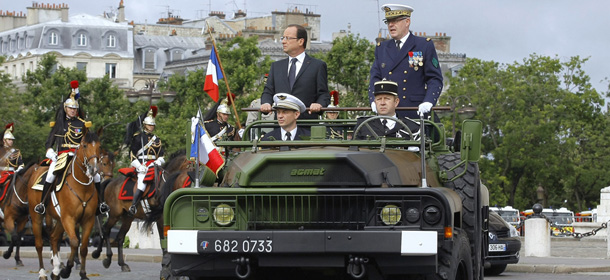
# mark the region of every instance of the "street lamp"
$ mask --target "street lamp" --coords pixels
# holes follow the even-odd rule
[[[545,202],[545,191],[544,189],[540,184],[536,190],[537,198],[538,199],[538,203],[542,204],[544,208]]]
[[[452,117],[452,136],[456,137],[455,136],[456,132],[456,120],[458,117],[460,121],[474,117],[476,112],[476,108],[472,106],[472,103],[469,97],[465,95],[460,95],[455,97],[449,96],[445,97],[450,101],[446,102],[446,106],[450,107],[450,110],[440,111],[435,112],[441,117]],[[467,99],[467,105],[463,105],[465,104],[459,102],[464,100],[463,99]]]

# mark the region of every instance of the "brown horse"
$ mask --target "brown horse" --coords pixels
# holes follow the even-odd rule
[[[115,158],[118,153],[118,151],[111,153],[104,149],[103,148],[101,153],[100,160],[100,166],[99,173],[102,181],[108,180],[113,178],[113,171],[115,167]]]
[[[81,264],[79,273],[82,279],[88,279],[86,275],[86,259],[90,234],[94,225],[94,219],[98,202],[98,196],[93,181],[93,177],[98,171],[101,152],[101,147],[97,134],[88,131],[82,139],[79,147],[66,167],[67,173],[63,182],[63,186],[59,190],[50,192],[49,206],[46,214],[58,221],[53,228],[50,242],[52,249],[52,262],[54,267],[51,275],[52,279],[68,278],[71,272],[77,252],[79,241],[77,234],[78,227],[82,227],[82,245],[80,249]],[[42,215],[37,214],[34,210],[34,206],[41,201],[41,191],[29,187],[28,192],[29,209],[32,220],[32,228],[35,238],[35,244],[39,262],[39,279],[47,279],[42,258],[43,241],[42,236]],[[66,266],[60,270],[59,241],[65,231],[68,235],[71,249]],[[34,186],[38,177],[48,170],[48,167],[41,167],[36,170],[30,178],[28,186]]]
[[[21,237],[24,233],[26,224],[28,220],[27,184],[30,177],[33,172],[39,165],[32,163],[15,174],[9,185],[5,186],[6,190],[4,199],[0,203],[1,210],[4,214],[4,227],[6,232],[10,233],[12,238],[8,249],[3,254],[4,259],[9,259],[12,254],[13,250],[15,250],[15,260],[17,266],[23,266],[20,256]]]
[[[117,235],[116,239],[118,254],[118,264],[125,273],[131,270],[124,260],[123,249],[123,244],[125,236],[129,230],[134,219],[149,220],[151,216],[155,217],[159,217],[162,212],[164,199],[174,189],[171,187],[167,188],[168,183],[166,176],[162,174],[163,180],[163,184],[158,185],[153,196],[148,199],[151,211],[147,214],[140,204],[137,212],[135,216],[130,215],[128,210],[132,203],[132,200],[123,200],[119,199],[119,195],[122,185],[125,180],[125,176],[119,176],[104,184],[104,196],[111,209],[106,222],[102,228],[102,241],[92,253],[92,258],[98,258],[101,254],[103,243],[106,245],[106,259],[103,260],[103,265],[107,268],[110,266],[113,255],[109,238],[111,228],[120,220],[121,226]],[[188,169],[191,165],[187,159],[184,151],[173,154],[169,159],[163,174]],[[159,233],[162,233],[163,222],[156,224]],[[148,223],[146,228],[150,228],[152,223]]]

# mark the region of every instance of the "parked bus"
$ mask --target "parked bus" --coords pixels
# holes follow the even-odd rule
[[[542,212],[543,215],[550,220],[551,224],[551,232],[550,230],[552,236],[567,236],[565,235],[575,232],[572,224],[574,221],[574,213],[566,208],[562,207],[558,209],[544,208]],[[528,209],[523,212],[524,216],[528,217],[533,214],[533,209]]]

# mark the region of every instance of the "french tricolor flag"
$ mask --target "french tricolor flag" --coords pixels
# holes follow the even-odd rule
[[[218,81],[223,79],[222,71],[216,53],[215,48],[212,48],[206,74],[204,86],[204,91],[207,92],[210,97],[216,102],[218,102],[219,96],[219,85]]]
[[[202,126],[199,120],[201,115],[199,111],[196,117],[192,118],[191,133],[192,137],[192,141],[190,157],[194,158],[198,158],[200,164],[205,164],[209,168],[217,175],[219,170],[224,166],[224,160],[204,128]]]

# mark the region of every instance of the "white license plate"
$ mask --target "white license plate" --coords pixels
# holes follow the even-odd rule
[[[489,252],[502,252],[506,251],[506,244],[489,244]]]

